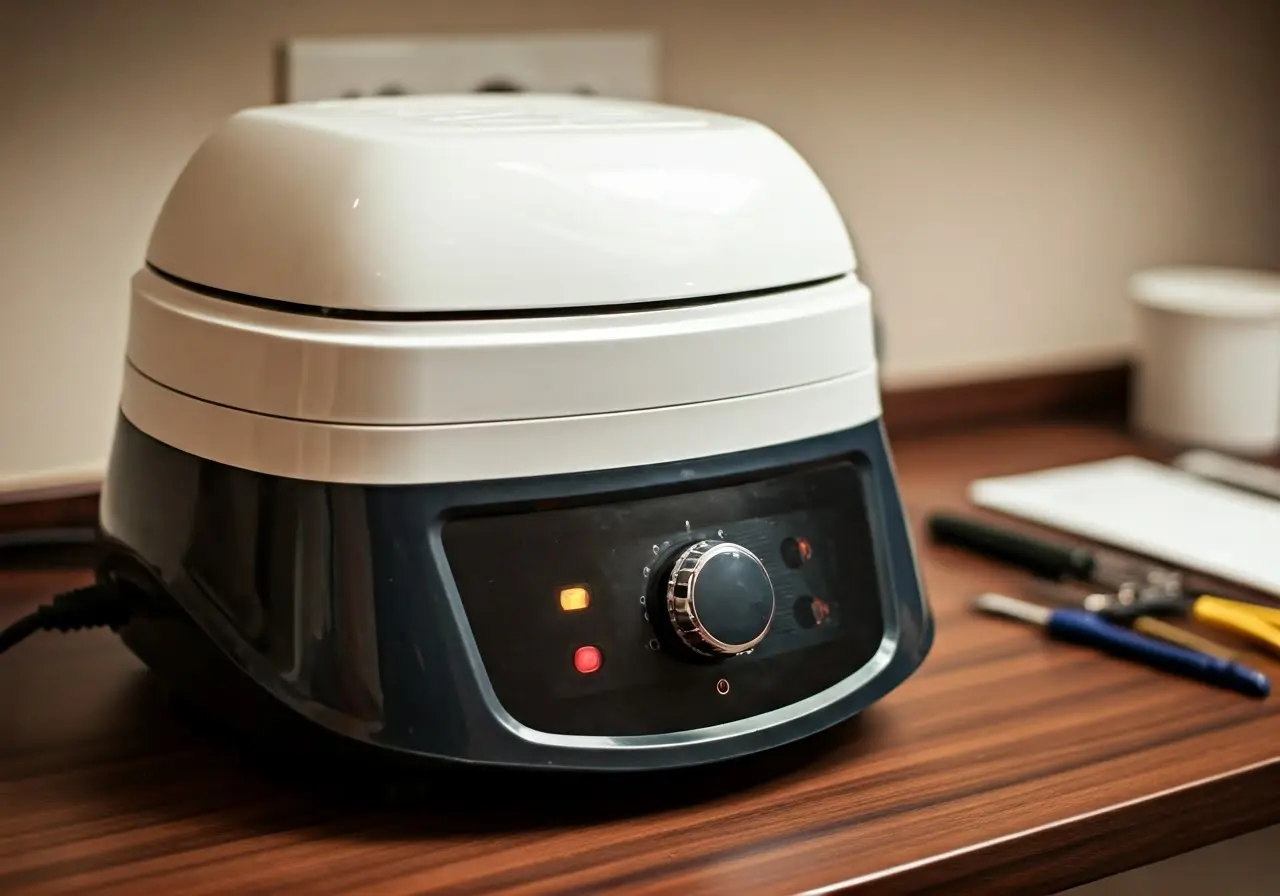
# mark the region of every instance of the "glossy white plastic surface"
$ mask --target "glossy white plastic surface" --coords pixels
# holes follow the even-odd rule
[[[807,385],[875,367],[868,289],[852,276],[817,286],[733,301],[637,312],[466,320],[354,320],[292,313],[241,304],[195,293],[144,269],[135,277],[127,358],[138,371],[172,390],[233,408],[301,420],[358,424],[403,425],[494,421],[598,414],[718,400]]]
[[[333,483],[392,484],[455,482],[574,473],[691,459],[768,446],[836,431],[874,420],[881,414],[875,369],[815,384],[734,399],[631,412],[500,422],[408,427],[339,425],[297,421],[239,411],[186,396],[163,387],[127,367],[122,402],[122,413],[139,429],[166,444],[195,456],[270,475]]]
[[[763,125],[728,116],[648,103],[586,97],[521,94],[483,94],[344,100],[249,109],[236,114],[203,143],[179,177],[162,210],[148,250],[148,262],[173,277],[248,296],[327,308],[385,312],[477,312],[649,302],[777,288],[853,271],[854,255],[837,208],[812,170],[784,140]]]
[[[726,454],[830,433],[878,419],[880,407],[868,289],[853,275],[854,259],[843,223],[823,186],[790,146],[762,125],[719,115],[647,104],[573,97],[490,96],[400,98],[276,107],[240,113],[201,147],[174,187],[154,232],[146,268],[135,277],[122,413],[142,431],[183,452],[263,474],[329,482],[403,484],[513,478],[621,468]]]

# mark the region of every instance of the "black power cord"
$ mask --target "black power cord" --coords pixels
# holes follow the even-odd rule
[[[100,583],[56,595],[52,601],[0,631],[0,654],[38,631],[67,631],[104,626],[116,629],[127,621],[130,607],[118,585]],[[97,533],[93,527],[60,527],[56,528],[0,532],[0,554],[69,546],[90,546],[96,543]]]
[[[130,606],[119,587],[110,583],[100,583],[58,594],[49,602],[0,631],[0,653],[4,652],[34,633],[41,631],[54,631],[67,632],[86,628],[103,627],[117,629],[128,621]]]

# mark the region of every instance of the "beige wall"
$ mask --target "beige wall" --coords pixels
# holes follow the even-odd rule
[[[1280,127],[1276,106],[1279,5],[1271,0],[654,0],[291,0],[0,0],[0,438],[0,490],[39,475],[91,473],[103,462],[112,423],[126,318],[126,281],[142,257],[150,221],[183,160],[222,116],[273,99],[273,45],[291,34],[542,28],[641,27],[659,30],[664,44],[663,80],[667,99],[762,118],[795,143],[826,179],[854,230],[888,327],[887,381],[891,386],[967,378],[995,372],[1079,364],[1123,355],[1130,333],[1121,284],[1141,264],[1190,261],[1263,265],[1280,262]]]

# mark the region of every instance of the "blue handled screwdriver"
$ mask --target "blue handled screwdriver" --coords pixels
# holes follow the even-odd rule
[[[975,599],[975,607],[980,611],[1041,626],[1052,639],[1090,647],[1105,653],[1250,696],[1262,698],[1270,694],[1270,680],[1261,672],[1235,662],[1159,641],[1114,624],[1091,612],[1073,609],[1053,609],[999,594],[987,593]]]

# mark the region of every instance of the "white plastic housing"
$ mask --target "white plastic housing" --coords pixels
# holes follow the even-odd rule
[[[405,484],[549,475],[676,461],[780,444],[864,424],[880,416],[869,292],[853,272],[848,237],[824,189],[797,154],[765,128],[733,118],[595,98],[503,97],[355,101],[253,111],[236,116],[198,152],[176,185],[153,235],[149,266],[135,275],[122,412],[140,430],[184,452],[266,474],[329,482]]]
[[[632,101],[549,95],[478,94],[332,101],[251,109],[234,115],[198,149],[175,184],[161,212],[148,252],[148,262],[172,277],[247,296],[335,309],[466,312],[601,305],[729,294],[795,284],[849,273],[855,263],[837,208],[811,169],[786,142],[762,125],[729,116]]]

